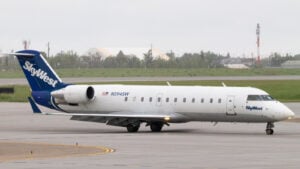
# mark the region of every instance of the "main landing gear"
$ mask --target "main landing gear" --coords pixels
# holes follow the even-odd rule
[[[164,124],[165,123],[159,122],[153,122],[150,124],[150,128],[152,132],[160,132],[161,131]]]
[[[266,134],[269,135],[273,135],[274,132],[272,128],[274,128],[274,123],[272,122],[268,122],[266,128]]]
[[[140,126],[140,124],[136,124],[132,123],[134,124],[128,124],[126,127],[128,132],[132,132],[130,133],[137,132],[139,130]]]
[[[151,131],[154,132],[160,132],[162,129],[164,125],[164,124],[168,125],[167,123],[159,122],[152,122],[150,123],[149,123],[145,126],[150,126]],[[140,123],[131,123],[126,126],[128,132],[132,133],[137,132],[138,132],[138,131],[140,127]]]

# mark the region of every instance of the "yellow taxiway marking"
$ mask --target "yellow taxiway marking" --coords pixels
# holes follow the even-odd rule
[[[24,160],[46,159],[51,158],[59,158],[74,157],[93,156],[105,154],[115,152],[115,149],[110,148],[102,146],[94,146],[78,145],[78,142],[74,145],[62,144],[40,143],[32,142],[4,142],[0,141],[0,145],[3,144],[15,144],[19,146],[25,145],[28,146],[32,145],[33,146],[45,146],[51,150],[51,146],[53,148],[65,147],[64,148],[68,147],[73,151],[66,154],[65,153],[67,152],[60,152],[54,155],[52,154],[43,153],[39,153],[37,156],[34,149],[33,149],[28,152],[28,154],[23,154],[19,157],[5,157],[5,153],[0,153],[1,154],[0,159],[0,163],[3,162],[17,161]],[[91,149],[97,152],[79,152],[75,149],[85,149],[83,148]],[[20,155],[18,151],[16,155]],[[40,147],[38,148],[42,148],[44,147]],[[39,155],[44,155],[42,156]]]

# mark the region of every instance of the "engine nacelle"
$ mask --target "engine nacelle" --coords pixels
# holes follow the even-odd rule
[[[84,85],[70,85],[66,87],[62,89],[61,89],[51,92],[51,96],[55,98],[58,103],[79,104],[80,103],[87,103],[91,101],[95,98],[95,92],[93,87],[92,86]]]

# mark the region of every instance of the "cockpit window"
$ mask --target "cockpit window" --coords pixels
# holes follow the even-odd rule
[[[248,95],[247,101],[270,101],[274,100],[271,96],[267,95]]]
[[[261,95],[262,100],[267,101],[275,100],[271,97],[272,96],[267,95]]]
[[[258,95],[248,95],[247,101],[257,101],[261,100],[260,96]]]

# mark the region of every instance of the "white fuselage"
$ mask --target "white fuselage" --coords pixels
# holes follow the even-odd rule
[[[117,112],[129,112],[135,114],[164,115],[175,114],[179,115],[177,117],[169,120],[169,122],[205,121],[224,122],[271,122],[283,120],[293,116],[293,112],[277,100],[247,100],[249,95],[269,95],[262,90],[250,87],[232,87],[188,86],[152,86],[130,85],[91,85],[95,91],[95,98],[87,103],[70,106],[62,104],[58,106],[65,111],[71,113],[103,113],[107,114]]]

